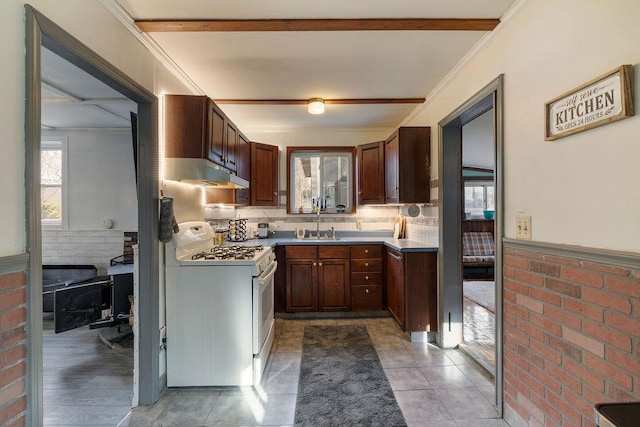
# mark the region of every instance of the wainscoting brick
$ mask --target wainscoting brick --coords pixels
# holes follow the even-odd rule
[[[640,270],[594,261],[593,252],[588,253],[589,262],[579,260],[579,252],[574,249],[567,251],[567,257],[559,256],[563,248],[551,248],[547,254],[542,248],[522,249],[526,244],[506,243],[504,251],[505,275],[504,282],[504,400],[510,414],[516,413],[526,425],[581,426],[594,426],[593,406],[599,402],[640,400]]]

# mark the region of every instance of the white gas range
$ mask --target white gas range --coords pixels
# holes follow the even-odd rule
[[[274,286],[273,279],[277,266],[273,250],[269,246],[247,245],[214,245],[213,229],[206,221],[179,223],[180,231],[174,235],[173,241],[166,245],[165,263],[167,330],[167,386],[214,386],[253,385],[259,383],[273,342],[274,306]]]

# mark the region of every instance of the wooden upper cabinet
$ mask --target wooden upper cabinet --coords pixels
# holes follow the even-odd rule
[[[358,205],[373,204],[385,204],[384,157],[384,152],[385,148],[384,141],[381,141],[358,146],[356,151],[358,182],[357,199]]]
[[[230,120],[226,119],[226,143],[224,153],[224,161],[223,166],[232,171],[236,171],[236,154],[238,143],[238,130],[236,126]]]
[[[250,142],[246,136],[239,131],[238,131],[236,155],[236,172],[239,177],[249,181],[251,176],[250,157],[251,157],[250,150]],[[236,190],[236,198],[238,204],[244,204],[248,205],[250,202],[250,188],[245,189]]]
[[[260,143],[251,142],[251,159],[250,161],[251,169],[250,190],[252,206],[278,206],[279,166],[279,147]]]
[[[206,96],[164,95],[164,115],[165,157],[180,158],[207,158],[209,130],[208,126],[207,107],[209,100]]]
[[[384,145],[385,183],[386,203],[427,203],[430,199],[429,181],[430,177],[430,127],[401,127],[386,140]]]
[[[224,165],[224,149],[226,137],[225,130],[225,123],[226,117],[222,111],[213,101],[209,100],[208,104],[209,128],[209,142],[207,159],[219,165]]]

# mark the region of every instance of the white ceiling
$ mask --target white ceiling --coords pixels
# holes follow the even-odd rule
[[[425,98],[481,39],[487,33],[482,31],[349,31],[313,32],[156,32],[143,35],[152,39],[198,87],[201,92],[214,99],[308,99],[313,97],[332,98]],[[424,18],[499,18],[518,0],[324,0],[320,2],[297,0],[101,0],[110,10],[121,9],[133,19],[275,19]],[[390,128],[398,126],[419,104],[327,105],[325,114],[317,116],[307,114],[305,105],[254,105],[220,104],[225,113],[243,130],[278,128]],[[132,106],[121,101],[108,102],[103,99],[121,96],[87,75],[79,77],[71,65],[49,52],[43,54],[43,79],[89,104],[93,98],[100,107],[123,117],[110,116],[94,106],[86,115],[78,112],[82,103],[43,101],[43,125],[57,127],[122,127]],[[43,86],[43,97],[56,97]],[[79,122],[72,126],[68,116]]]

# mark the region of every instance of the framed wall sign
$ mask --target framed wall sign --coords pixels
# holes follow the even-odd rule
[[[617,121],[634,115],[633,88],[633,65],[623,65],[615,69],[545,103],[545,140],[550,141]]]

